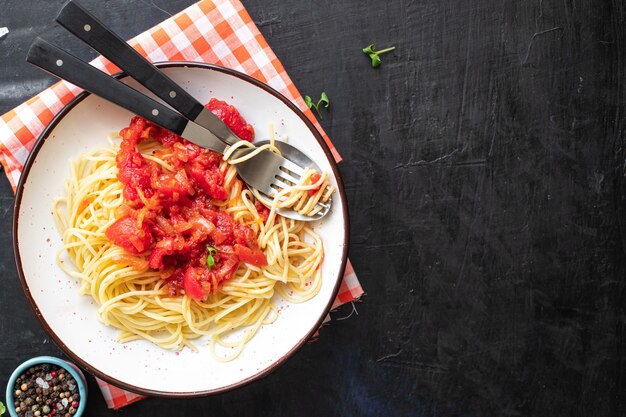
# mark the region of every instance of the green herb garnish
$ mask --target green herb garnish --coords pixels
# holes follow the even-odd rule
[[[375,50],[375,44],[371,44],[361,50],[370,57],[372,65],[375,68],[380,66],[381,64],[380,54],[386,53],[394,50],[396,46],[392,46],[378,51]]]
[[[321,119],[323,118],[320,112],[319,108],[321,104],[322,104],[324,108],[328,108],[330,103],[329,99],[326,93],[322,91],[320,98],[317,102],[318,103],[314,103],[310,96],[306,95],[304,96],[304,100],[307,106],[311,109],[315,109]]]
[[[214,255],[217,254],[217,250],[213,247],[211,246],[207,246],[208,254],[207,259],[206,257],[206,262],[208,269],[212,269],[215,265],[215,262]]]
[[[0,403],[0,416],[4,414],[6,411],[4,404],[1,401]]]

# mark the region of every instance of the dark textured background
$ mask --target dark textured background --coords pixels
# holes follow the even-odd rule
[[[614,416],[626,414],[625,280],[626,268],[625,164],[626,6],[622,0],[427,0],[382,2],[373,0],[250,0],[243,2],[302,93],[314,96],[325,90],[333,102],[322,123],[345,159],[341,166],[349,200],[352,226],[350,256],[368,294],[353,316],[324,329],[319,342],[307,346],[273,374],[240,390],[208,398],[191,400],[150,399],[123,409],[117,415],[344,416]],[[0,24],[12,32],[0,42],[0,114],[51,84],[54,80],[24,62],[26,51],[36,35],[44,35],[86,59],[95,55],[52,23],[62,0],[0,0]],[[6,178],[0,179],[0,276],[0,387],[3,393],[10,371],[25,358],[42,354],[61,354],[40,328],[22,294],[12,257],[10,228],[13,197]],[[127,39],[192,3],[187,0],[82,1]],[[373,41],[380,47],[395,45],[398,50],[384,56],[382,68],[372,69],[360,49]],[[116,415],[107,409],[92,380],[87,416]],[[340,319],[351,312],[349,305],[333,316]]]

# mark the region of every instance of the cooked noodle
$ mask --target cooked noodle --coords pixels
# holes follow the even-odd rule
[[[60,267],[68,274],[80,280],[80,294],[92,296],[98,306],[98,315],[103,322],[119,329],[119,342],[126,342],[138,339],[146,339],[166,349],[179,350],[186,346],[196,349],[192,341],[206,335],[210,340],[210,348],[219,361],[233,360],[262,325],[272,323],[278,316],[271,299],[276,292],[290,302],[301,302],[311,299],[320,291],[323,242],[306,222],[291,220],[275,214],[281,204],[280,197],[288,197],[296,209],[311,209],[303,198],[310,189],[320,189],[311,199],[313,206],[333,192],[324,173],[315,184],[306,184],[311,175],[308,171],[293,191],[286,190],[274,200],[268,219],[264,222],[255,206],[255,196],[241,182],[233,165],[223,161],[220,165],[229,199],[216,205],[231,215],[234,220],[251,228],[258,237],[259,249],[266,255],[268,266],[258,267],[241,262],[232,278],[221,283],[219,289],[203,301],[197,301],[185,295],[170,296],[165,289],[166,282],[160,271],[149,268],[146,254],[133,255],[111,242],[105,235],[107,228],[116,221],[116,212],[124,202],[123,185],[117,178],[116,155],[117,145],[107,148],[96,149],[70,162],[70,176],[65,183],[66,196],[53,202],[53,213],[63,238],[63,246],[56,257]],[[139,143],[138,148],[144,157],[171,171],[167,161],[152,153],[160,145],[153,141]],[[66,253],[72,265],[63,261]]]

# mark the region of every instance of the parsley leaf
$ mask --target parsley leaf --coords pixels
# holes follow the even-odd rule
[[[213,247],[211,246],[207,246],[208,254],[206,259],[206,263],[209,270],[213,268],[215,265],[215,260],[213,255],[217,254],[217,250]]]

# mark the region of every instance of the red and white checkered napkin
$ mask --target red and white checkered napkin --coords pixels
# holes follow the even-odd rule
[[[273,52],[239,0],[202,0],[131,40],[130,44],[152,61],[197,61],[221,65],[246,73],[271,86],[293,101],[307,116],[321,133],[338,162],[342,159],[304,101],[279,60]],[[39,135],[59,110],[82,91],[63,80],[0,117],[0,160],[14,189],[29,153]],[[334,308],[360,298],[364,292],[349,261]],[[98,379],[99,384],[109,408],[120,408],[145,397],[122,390]],[[91,62],[94,65],[110,74],[120,70],[107,60],[100,57]]]

